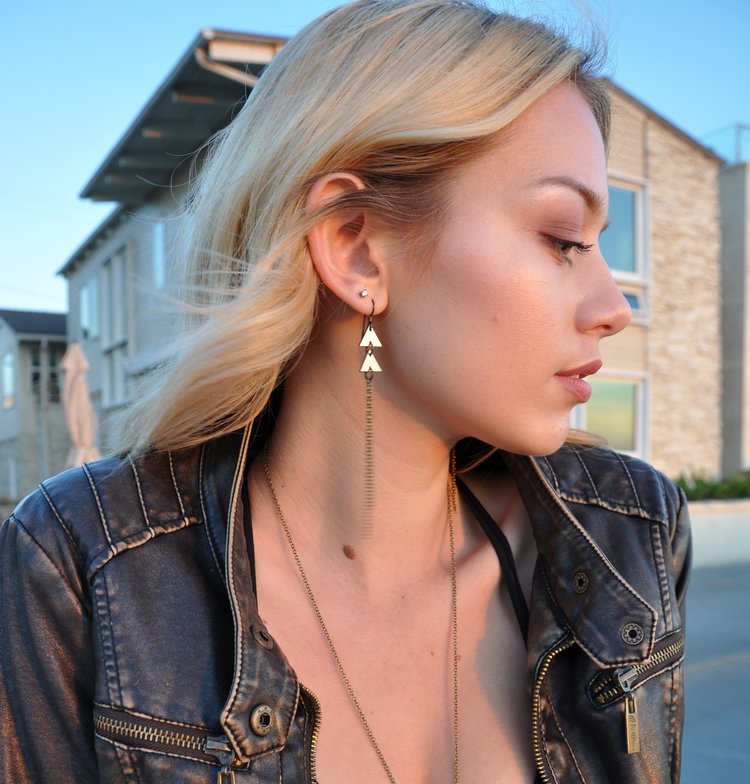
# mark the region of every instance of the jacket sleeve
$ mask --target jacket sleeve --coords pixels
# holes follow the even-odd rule
[[[685,601],[689,579],[692,556],[692,542],[687,498],[682,488],[675,484],[670,482],[675,510],[670,534],[671,544],[673,577],[675,586],[675,591],[683,627],[685,620]]]
[[[94,672],[90,608],[83,568],[70,533],[42,490],[25,500],[0,529],[0,781],[9,782],[89,784],[98,781],[94,749],[92,716]]]

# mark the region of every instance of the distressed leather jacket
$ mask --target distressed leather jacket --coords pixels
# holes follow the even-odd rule
[[[210,782],[310,784],[315,781],[315,746],[321,706],[301,683],[258,616],[240,492],[250,437],[238,434],[183,452],[105,459],[50,479],[22,503],[0,529],[1,610],[0,615],[0,778],[9,783],[203,784]],[[532,594],[528,643],[528,676],[535,761],[543,781],[564,784],[632,784],[678,782],[682,715],[683,607],[690,548],[685,498],[671,482],[642,462],[602,449],[567,446],[549,458],[533,459],[498,452],[518,484],[533,526],[539,553]]]

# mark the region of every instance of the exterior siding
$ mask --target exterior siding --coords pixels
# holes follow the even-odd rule
[[[718,161],[696,151],[694,146],[658,122],[651,121],[648,130],[648,162],[651,208],[650,225],[652,305],[649,344],[651,435],[651,459],[658,468],[673,476],[683,473],[696,473],[715,477],[720,471],[721,441],[721,401],[720,394],[721,362],[720,320],[721,314],[719,252]]]

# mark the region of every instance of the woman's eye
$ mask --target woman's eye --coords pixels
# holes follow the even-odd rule
[[[593,244],[585,244],[578,241],[574,241],[553,236],[547,234],[546,239],[553,247],[557,252],[561,259],[567,263],[572,265],[572,261],[570,254],[574,251],[578,253],[587,253],[593,246]]]

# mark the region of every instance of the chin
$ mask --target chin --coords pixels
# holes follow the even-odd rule
[[[549,455],[559,450],[565,442],[569,434],[569,425],[567,417],[564,424],[554,423],[545,428],[529,428],[525,436],[518,444],[522,448],[510,450],[518,453],[538,457]]]

